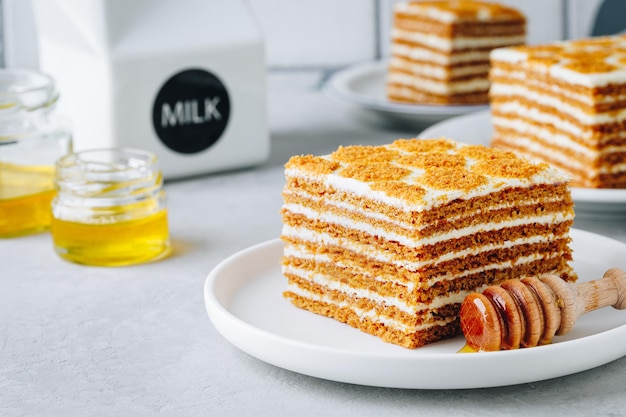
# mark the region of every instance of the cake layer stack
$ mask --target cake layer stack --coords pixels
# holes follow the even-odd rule
[[[569,230],[574,217],[572,201],[565,176],[546,164],[531,163],[510,153],[475,145],[466,145],[446,139],[399,139],[388,145],[341,147],[331,154],[323,156],[304,155],[292,157],[285,166],[286,181],[282,211],[284,252],[282,268],[288,283],[284,295],[296,306],[343,322],[395,344],[410,348],[421,346],[459,333],[458,313],[461,302],[468,293],[508,279],[550,273],[572,282],[577,278],[570,266],[571,257]]]
[[[526,156],[552,164],[570,175],[572,186],[595,188],[626,188],[626,35],[596,38],[525,47],[514,47],[494,50],[491,56],[492,66],[490,76],[492,84],[490,95],[494,133],[491,144],[495,147],[520,152]]]
[[[489,75],[489,53],[493,48],[525,44],[525,18],[519,11],[493,3],[463,0],[399,3],[395,5],[387,83],[387,96],[391,101],[435,105],[488,103]]]

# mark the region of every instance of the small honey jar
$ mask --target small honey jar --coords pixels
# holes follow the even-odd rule
[[[71,152],[72,148],[72,139],[68,123],[54,111],[59,96],[53,79],[46,75],[32,70],[12,69],[2,69],[0,73],[0,237],[13,237],[32,233],[48,229],[51,221],[50,203],[54,195],[54,164],[58,158]]]
[[[157,165],[157,157],[150,152],[133,149],[115,149],[90,150],[69,154],[56,162],[56,187],[57,193],[52,202],[52,221],[51,232],[56,253],[66,260],[80,264],[100,266],[120,266],[141,263],[162,258],[170,252],[170,245],[165,195],[162,174]]]

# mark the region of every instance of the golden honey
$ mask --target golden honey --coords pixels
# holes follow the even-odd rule
[[[51,201],[54,195],[54,164],[57,159],[71,152],[72,143],[70,133],[64,120],[53,112],[58,96],[52,78],[35,71],[18,69],[1,69],[0,74],[0,238],[15,237],[48,229],[51,221]]]
[[[80,264],[100,266],[121,266],[141,263],[162,258],[170,252],[170,243],[162,175],[158,169],[155,156],[149,152],[131,149],[100,149],[80,152],[68,155],[57,162],[55,179],[57,194],[52,202],[52,220],[51,231],[55,250],[63,259]]]
[[[470,345],[466,343],[462,348],[457,351],[457,353],[475,353],[478,351],[470,346]]]
[[[55,193],[53,188],[54,170],[52,166],[22,166],[0,162],[0,237],[12,237],[44,230],[50,226],[51,214],[50,204]]]
[[[108,224],[100,224],[80,223],[55,219],[52,223],[52,231],[54,243],[58,253],[63,259],[82,264],[108,266],[120,266],[144,262],[161,258],[169,253],[169,235],[166,210],[163,210],[155,214],[139,219]]]

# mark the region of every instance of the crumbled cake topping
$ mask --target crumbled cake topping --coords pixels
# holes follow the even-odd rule
[[[332,173],[340,167],[339,163],[335,161],[331,161],[322,157],[310,155],[299,155],[291,158],[284,167],[288,169],[299,169],[319,175]]]
[[[462,155],[439,152],[430,152],[422,154],[414,153],[400,156],[396,161],[398,164],[412,167],[425,169],[430,167],[443,168],[460,168],[466,166],[466,160]]]
[[[578,60],[570,62],[564,64],[563,67],[574,71],[580,73],[586,74],[597,73],[605,73],[615,71],[619,69],[619,67],[599,60],[595,60],[591,55],[588,60]]]
[[[310,156],[295,156],[286,164],[286,168],[304,172],[344,183],[348,179],[362,183],[357,189],[363,190],[363,186],[397,200],[413,205],[436,201],[440,203],[471,194],[483,193],[511,186],[511,181],[519,185],[543,182],[547,183],[566,182],[566,178],[544,163],[532,163],[512,153],[479,145],[468,145],[454,142],[448,139],[400,139],[388,145],[374,146],[353,146],[341,147],[334,153],[322,157]],[[356,183],[349,184],[344,184],[349,187],[357,187]]]
[[[485,176],[469,171],[464,167],[458,169],[440,168],[432,167],[426,169],[424,173],[416,179],[418,182],[436,190],[460,190],[466,192],[481,186],[487,184],[488,180]]]
[[[341,176],[358,180],[364,182],[389,181],[400,181],[407,177],[411,172],[410,170],[399,166],[388,163],[371,163],[360,161],[348,165],[337,172]]]
[[[431,17],[435,18],[439,17],[438,20],[454,22],[471,21],[480,21],[521,20],[525,20],[524,15],[517,10],[497,3],[469,0],[455,0],[443,1],[414,1],[402,4],[397,8],[408,13],[425,13]]]
[[[340,147],[329,156],[333,160],[352,164],[353,163],[374,163],[389,162],[398,156],[398,152],[377,146],[362,146],[357,145],[353,146]]]
[[[549,44],[529,46],[515,46],[493,51],[492,58],[497,61],[501,59],[508,60],[515,56],[513,60],[516,64],[526,65],[530,68],[545,67],[554,75],[554,71],[564,71],[563,77],[567,77],[567,71],[583,78],[572,78],[577,83],[591,85],[600,84],[604,85],[613,82],[622,82],[626,76],[626,35],[611,36],[585,39],[574,41],[562,41]]]
[[[415,184],[409,184],[398,181],[380,181],[370,184],[371,189],[377,191],[381,191],[388,195],[388,196],[398,198],[412,204],[419,204],[424,202],[423,198],[427,192],[422,186]]]
[[[527,161],[517,157],[510,152],[505,155],[498,155],[491,158],[483,159],[478,161],[471,167],[471,171],[478,174],[487,175],[494,177],[508,178],[513,179],[525,179],[531,177],[548,166],[545,164],[532,164]]]
[[[458,150],[459,154],[477,160],[470,168],[472,172],[493,177],[497,177],[513,179],[527,179],[549,167],[545,164],[532,163],[519,157],[512,152],[486,147],[479,145],[469,145]]]
[[[418,140],[412,139],[397,139],[389,146],[413,153],[440,152],[451,150],[455,148],[456,144],[452,141],[448,139],[442,138],[426,140]]]

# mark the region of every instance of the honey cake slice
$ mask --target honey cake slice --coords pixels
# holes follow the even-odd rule
[[[571,186],[593,188],[626,188],[626,35],[559,42],[533,46],[505,48],[493,51],[490,77],[492,82],[491,95],[492,124],[494,129],[491,146],[522,153],[527,157],[550,163],[571,175]]]
[[[284,243],[282,270],[288,284],[283,295],[296,306],[340,321],[392,343],[409,348],[415,348],[459,333],[458,311],[463,298],[469,293],[508,279],[550,273],[572,282],[576,276],[570,265],[572,259],[569,234],[574,215],[567,177],[547,164],[528,162],[513,153],[442,139],[399,139],[390,144],[378,146],[345,146],[326,156],[302,155],[292,157],[285,165],[286,183],[283,192],[284,203],[281,211],[283,226],[281,237]]]
[[[526,37],[526,19],[518,10],[495,3],[464,0],[450,1],[417,1],[395,4],[393,12],[393,22],[387,80],[387,96],[390,101],[434,105],[487,103],[489,84],[489,52],[494,48],[524,44]]]

